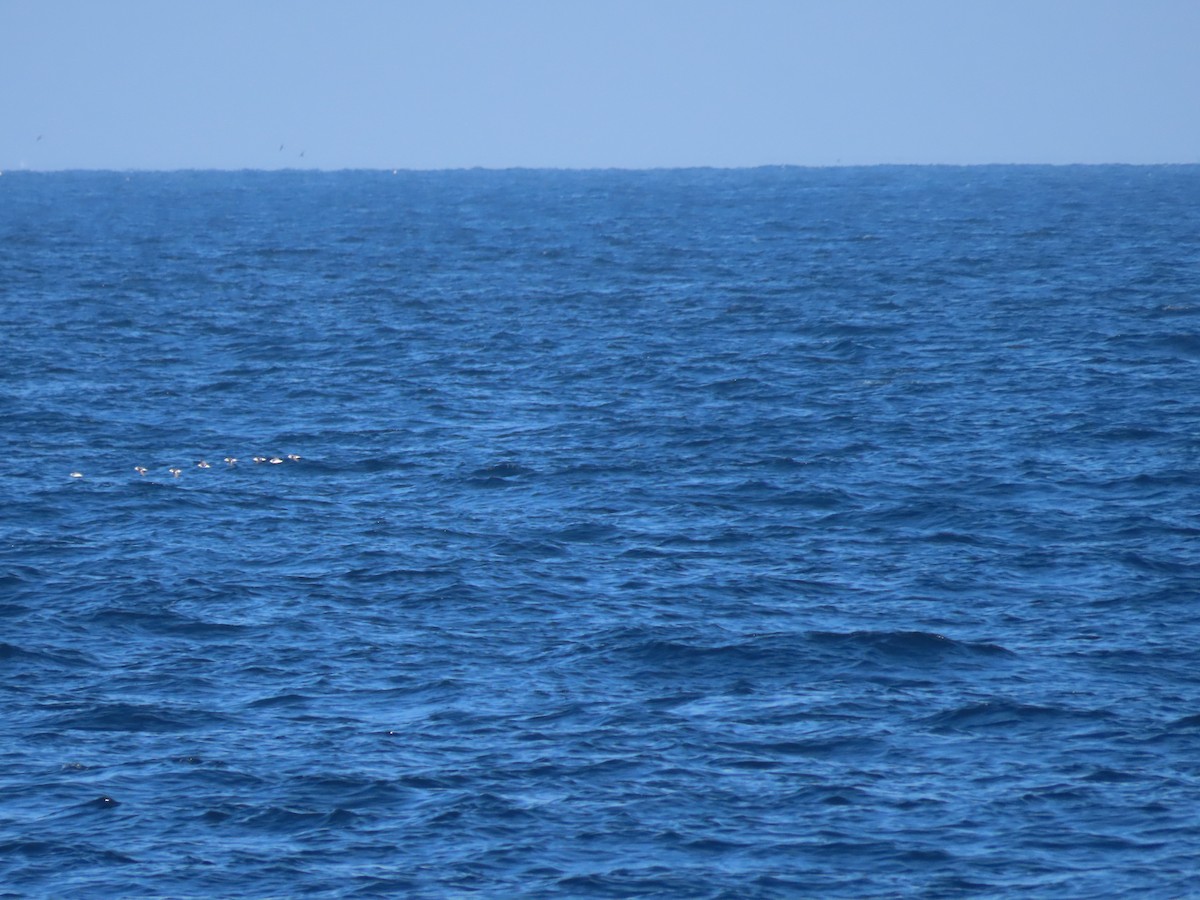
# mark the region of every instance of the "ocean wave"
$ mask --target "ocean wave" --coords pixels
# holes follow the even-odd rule
[[[1021,703],[1008,700],[991,700],[968,704],[941,712],[924,719],[924,724],[934,730],[947,731],[970,731],[999,729],[1012,730],[1038,729],[1063,726],[1072,727],[1112,719],[1113,713],[1102,709],[1081,709],[1068,707]]]
[[[1189,776],[1197,753],[1195,585],[1195,275],[1200,183],[1197,167],[772,167],[668,172],[7,173],[0,183],[0,279],[5,291],[5,365],[0,375],[0,695],[0,884],[19,896],[572,895],[712,897],[1188,894],[1200,843]]]

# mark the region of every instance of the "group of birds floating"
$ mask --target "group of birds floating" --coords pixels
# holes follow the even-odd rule
[[[287,454],[286,457],[272,456],[273,457],[254,456],[251,461],[256,464],[281,464],[287,461],[297,462],[303,458],[297,454]],[[172,477],[179,478],[184,470],[180,467],[174,466],[167,470]],[[134,467],[134,471],[143,477],[147,475],[149,471],[147,467],[139,465]],[[230,467],[236,466],[239,461],[237,457],[225,457],[223,461]],[[196,463],[196,467],[202,469],[210,469],[213,465],[205,460],[201,460]],[[82,472],[78,471],[69,472],[69,477],[78,479],[84,477]]]

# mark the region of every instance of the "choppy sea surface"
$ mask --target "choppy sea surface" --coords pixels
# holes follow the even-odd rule
[[[900,168],[642,172],[8,173],[0,182],[0,897],[750,897],[1191,896],[1200,886],[1200,167]]]

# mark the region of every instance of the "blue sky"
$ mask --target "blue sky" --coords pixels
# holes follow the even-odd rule
[[[359,168],[752,166],[768,164],[1200,162],[1200,0],[441,0],[328,0],[178,0],[0,0],[0,169]]]

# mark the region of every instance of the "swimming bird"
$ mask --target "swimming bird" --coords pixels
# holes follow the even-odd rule
[[[203,460],[202,460],[197,463],[198,468],[206,469],[211,468],[210,464]]]
[[[146,467],[142,466],[135,466],[134,469],[140,476],[145,476],[148,471]]]
[[[231,457],[225,457],[224,460],[229,466],[234,466],[237,462],[237,458]]]
[[[168,470],[171,475],[176,478],[180,477],[182,470],[181,468],[173,467]]]
[[[286,459],[293,461],[300,461],[302,457],[297,454],[288,454]]]
[[[284,461],[281,458],[276,456],[277,457],[273,457],[268,461],[272,464],[280,464]]]
[[[68,474],[72,478],[82,478],[83,476],[81,472],[73,471]]]
[[[251,459],[254,463],[258,464],[266,462],[266,458],[261,456],[256,456]]]

